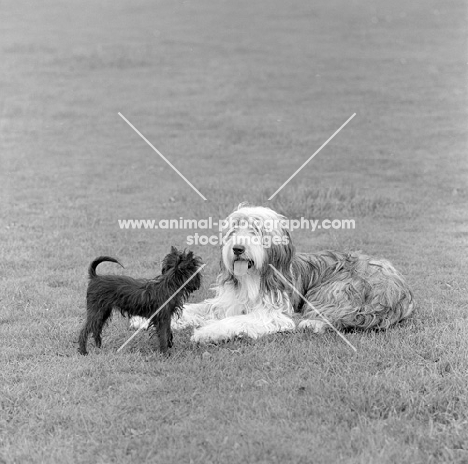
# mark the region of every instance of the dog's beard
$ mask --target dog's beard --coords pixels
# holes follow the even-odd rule
[[[277,274],[271,269],[270,264],[287,278],[290,274],[290,261],[293,253],[287,253],[289,245],[273,245],[265,239],[271,239],[273,234],[281,235],[283,231],[275,230],[271,234],[266,231],[243,228],[228,232],[222,251],[222,271],[217,283],[221,286],[226,285],[231,287],[235,293],[235,300],[243,305],[252,307],[257,305],[283,307],[288,305],[287,291]],[[244,247],[243,252],[237,255],[233,252],[238,244]],[[217,294],[224,300],[226,296],[221,293]],[[227,303],[223,301],[222,306],[227,306]]]

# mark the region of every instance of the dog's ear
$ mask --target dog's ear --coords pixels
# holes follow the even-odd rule
[[[266,250],[269,257],[268,263],[270,263],[280,272],[289,272],[295,252],[295,248],[292,241],[289,230],[285,228],[281,230],[281,235],[273,235],[272,237],[271,246]]]
[[[295,248],[292,242],[289,231],[287,229],[283,229],[281,235],[274,236],[275,240],[272,239],[271,246],[265,249],[268,257],[262,270],[263,276],[264,274],[263,284],[267,292],[278,290],[290,292],[290,289],[284,281],[285,278],[288,282],[292,282],[291,266],[295,252]]]

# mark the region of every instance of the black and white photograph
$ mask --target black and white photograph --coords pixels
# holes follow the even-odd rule
[[[464,0],[215,0],[2,0],[0,8],[0,464],[150,464],[415,464],[468,463],[468,2]]]

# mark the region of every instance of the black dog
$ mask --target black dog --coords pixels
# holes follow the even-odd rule
[[[150,325],[155,327],[159,340],[160,351],[165,353],[172,344],[171,317],[180,311],[191,293],[199,289],[201,282],[201,277],[200,273],[195,274],[202,264],[201,258],[194,255],[192,251],[186,252],[178,251],[175,247],[171,247],[171,251],[164,259],[162,265],[162,274],[151,280],[141,279],[134,279],[130,277],[114,275],[96,275],[96,268],[101,262],[109,261],[121,265],[116,259],[104,256],[94,260],[89,267],[89,283],[87,291],[87,318],[79,337],[79,352],[84,355],[88,353],[86,348],[88,336],[92,333],[97,347],[101,347],[102,342],[101,333],[104,325],[111,315],[113,309],[118,309],[124,317],[140,316],[149,319],[168,300],[173,297],[158,313],[151,321]],[[179,292],[175,294],[192,276],[194,276]]]

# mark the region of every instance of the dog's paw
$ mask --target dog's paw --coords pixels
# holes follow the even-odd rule
[[[186,320],[181,318],[173,317],[171,321],[171,329],[174,330],[181,330],[191,326],[191,324]]]
[[[201,317],[197,315],[188,315],[182,314],[182,317],[173,317],[171,323],[171,327],[175,330],[179,330],[184,329],[188,327],[199,327],[203,325],[206,321]]]
[[[129,325],[130,329],[135,330],[137,330],[141,328],[144,329],[148,329],[149,325],[148,320],[145,318],[137,316],[132,316],[134,317],[131,317]]]
[[[327,327],[326,328],[327,324],[326,322],[314,319],[314,320],[309,319],[305,319],[300,322],[298,326],[298,329],[305,330],[311,330],[315,333],[320,334],[325,332]]]
[[[191,341],[199,344],[220,343],[226,341],[230,338],[226,333],[219,332],[208,326],[195,330],[191,338]]]

